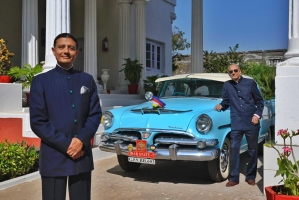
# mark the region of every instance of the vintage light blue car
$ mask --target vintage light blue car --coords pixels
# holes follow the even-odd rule
[[[212,180],[219,182],[227,179],[228,175],[230,146],[229,137],[231,129],[230,126],[230,111],[218,112],[214,110],[214,106],[221,102],[223,83],[229,79],[228,74],[210,73],[200,73],[196,74],[187,74],[160,78],[156,80],[158,92],[157,98],[153,97],[151,92],[145,94],[148,101],[139,105],[129,106],[106,111],[103,115],[102,122],[106,131],[101,137],[101,141],[99,147],[102,151],[115,152],[117,156],[120,167],[127,171],[135,171],[140,167],[141,163],[146,164],[154,164],[160,160],[166,160],[173,161],[177,160],[192,161],[208,161],[209,174]],[[270,131],[273,130],[275,113],[274,108],[275,100],[265,101],[265,106],[261,122],[259,142],[263,142]],[[247,143],[244,136],[242,143],[240,153],[247,150]]]

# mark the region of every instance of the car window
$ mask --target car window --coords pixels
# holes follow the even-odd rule
[[[175,80],[169,80],[162,82],[159,83],[158,87],[159,95],[157,95],[161,98],[165,98],[184,97],[208,97],[221,98],[222,94],[223,82],[215,81],[211,80],[197,79],[177,79]]]

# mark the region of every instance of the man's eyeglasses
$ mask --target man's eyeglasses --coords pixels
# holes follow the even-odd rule
[[[234,71],[236,73],[240,70],[237,69],[232,70],[228,71],[229,74],[232,74]]]

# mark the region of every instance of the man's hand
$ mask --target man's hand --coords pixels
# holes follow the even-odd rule
[[[74,156],[70,156],[74,159],[77,159],[83,156],[85,152],[82,150],[80,151],[76,154]]]
[[[81,155],[79,154],[78,153],[82,150],[83,144],[78,138],[72,138],[71,144],[70,145],[67,150],[67,154],[71,157],[73,158],[77,156],[78,155],[76,154]]]
[[[252,119],[252,123],[253,125],[257,125],[259,121],[259,118],[257,116],[253,115]]]
[[[221,111],[222,107],[222,105],[221,104],[217,104],[214,108],[214,110],[219,111]]]

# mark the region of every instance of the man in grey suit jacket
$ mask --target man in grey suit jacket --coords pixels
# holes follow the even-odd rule
[[[262,113],[264,106],[264,101],[259,90],[258,90],[256,82],[252,79],[243,78],[241,75],[241,71],[238,65],[233,64],[228,67],[228,73],[232,80],[224,82],[222,97],[223,99],[221,103],[215,106],[215,110],[219,111],[223,111],[230,107],[231,122],[230,145],[230,166],[229,181],[225,186],[230,187],[239,184],[240,156],[239,156],[241,141],[244,134],[245,134],[248,145],[248,149],[249,157],[245,181],[250,185],[255,185],[255,181],[257,170],[258,141],[260,125],[258,120],[262,117]]]
[[[86,73],[74,70],[73,63],[78,53],[78,44],[76,39],[71,34],[63,33],[57,36],[54,40],[54,44],[52,51],[57,60],[57,64],[55,68],[47,72],[35,76],[32,83],[30,91],[30,117],[31,127],[33,131],[41,140],[39,162],[39,170],[41,175],[42,185],[42,196],[43,200],[64,200],[66,196],[66,186],[68,182],[70,200],[89,200],[91,189],[91,172],[94,168],[93,161],[92,150],[90,142],[98,128],[102,114],[96,86],[92,76]]]

